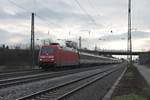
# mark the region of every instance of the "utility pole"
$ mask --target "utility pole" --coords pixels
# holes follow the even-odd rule
[[[91,33],[91,32],[90,30],[89,33],[89,37]]]
[[[35,63],[34,58],[35,60],[35,47],[34,34],[34,13],[32,13],[31,16],[31,50],[32,64],[32,68],[34,68]]]
[[[79,49],[81,49],[81,35],[79,38]]]
[[[129,56],[126,58],[129,60],[129,64],[132,65],[132,42],[131,29],[131,0],[129,0],[128,3],[128,45],[127,49],[129,49],[127,51],[129,52]]]

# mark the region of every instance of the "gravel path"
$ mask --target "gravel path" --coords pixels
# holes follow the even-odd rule
[[[137,68],[141,74],[145,79],[148,83],[150,86],[150,68],[146,68],[148,67],[142,65],[134,64]]]

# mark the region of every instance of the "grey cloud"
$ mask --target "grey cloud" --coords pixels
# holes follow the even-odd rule
[[[11,0],[13,1],[24,8],[30,12],[26,12],[26,11],[20,8],[19,8],[5,0],[1,0],[0,2],[0,6],[6,7],[11,6],[17,9],[16,15],[12,15],[3,11],[3,9],[0,10],[0,19],[2,23],[0,24],[5,24],[6,21],[8,25],[9,24],[14,24],[15,26],[16,20],[20,20],[20,23],[23,23],[25,19],[26,20],[30,21],[31,13],[28,13],[34,11],[35,11],[37,15],[38,15],[42,16],[45,20],[46,21],[51,24],[49,27],[52,29],[61,26],[62,29],[66,26],[67,26],[71,28],[74,26],[78,26],[76,30],[92,29],[92,28],[96,30],[101,28],[105,28],[105,26],[108,26],[110,22],[111,23],[113,27],[114,24],[121,29],[122,29],[122,24],[127,27],[127,10],[128,0],[90,0],[94,8],[90,7],[90,4],[86,1],[88,0],[78,0],[81,4],[87,11],[96,21],[98,24],[97,26],[93,25],[93,24],[84,13],[73,0]],[[133,1],[132,2],[132,9],[133,7],[132,16],[132,23],[133,27],[137,28],[139,31],[137,31],[132,33],[133,37],[133,39],[137,39],[149,37],[149,33],[144,32],[140,31],[140,29],[147,27],[145,28],[150,28],[149,15],[148,11],[150,8],[150,1],[148,0],[140,1],[142,0],[135,0]],[[20,35],[20,33],[9,33],[10,30],[0,30],[1,43],[2,42],[3,42],[10,37],[12,37],[18,35],[25,38],[25,42],[26,41],[30,38],[28,36]],[[107,39],[111,41],[116,41],[121,38],[123,38],[127,39],[127,33],[124,33],[117,35],[115,33],[111,35],[110,34],[106,34],[106,36],[100,37],[98,38],[103,38],[107,40]],[[40,19],[36,17],[35,22],[39,21]],[[41,23],[45,23],[42,19],[41,22],[36,25],[38,25]],[[99,12],[103,14],[98,16]],[[24,30],[22,30],[22,33],[24,33]],[[38,34],[38,37],[40,37],[40,34]],[[1,34],[1,33],[5,33],[6,34]],[[44,32],[40,32],[38,33],[42,33]],[[43,33],[41,36],[42,37]]]
[[[39,9],[37,13],[38,14],[41,16],[47,16],[44,18],[50,22],[57,23],[58,25],[62,25],[62,26],[67,24],[70,25],[68,24],[80,25],[86,27],[90,26],[88,27],[90,27],[94,24],[90,21],[89,21],[88,17],[85,15],[79,13],[69,12],[60,12],[45,8],[41,8],[43,9]],[[102,27],[104,25],[98,25]]]
[[[11,33],[5,30],[1,29],[0,30],[0,44],[7,44],[12,45],[9,40],[15,37],[19,37],[22,41],[19,42],[29,43],[30,39],[30,36],[19,33]]]
[[[25,20],[29,19],[31,14],[27,13],[28,12],[22,13],[24,12],[20,13],[16,13],[16,15],[12,15],[4,12],[1,12],[0,15],[0,19],[7,20],[11,20],[9,19],[14,20]]]
[[[118,34],[112,33],[112,34],[105,36],[100,37],[99,39],[101,40],[105,40],[108,41],[106,40],[113,41],[118,41],[122,39],[124,40],[127,39],[127,33]],[[139,31],[136,31],[132,32],[132,39],[137,39],[150,38],[150,33],[146,32]]]

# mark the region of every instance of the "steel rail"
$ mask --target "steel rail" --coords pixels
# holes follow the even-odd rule
[[[115,70],[110,71],[106,73],[106,72],[102,75],[84,84],[82,84],[82,85],[67,93],[57,98],[56,100],[65,100],[65,98],[69,97],[69,96],[78,91],[86,87],[99,80],[109,75],[119,69],[115,69]]]
[[[0,88],[9,87],[7,86],[22,84],[20,83],[25,83],[34,81],[48,78],[52,77],[52,75],[58,73],[56,72],[57,73],[54,72],[52,73],[46,73],[40,74],[42,73],[34,75],[30,75],[26,76],[18,77],[7,79],[0,80]]]
[[[101,71],[88,76],[86,76],[86,77],[73,80],[65,82],[65,83],[60,84],[57,86],[52,87],[48,89],[37,92],[23,97],[16,99],[17,100],[23,100],[32,99],[37,97],[41,97],[40,96],[50,92],[51,91],[55,90],[59,88],[64,87],[68,85],[73,84],[75,83],[83,80],[94,76],[99,74],[106,73],[108,71],[112,70],[113,68],[117,68],[115,70],[120,68],[112,67],[112,68],[108,68],[104,70],[101,70]]]
[[[0,88],[5,88],[6,87],[13,86],[21,84],[30,82],[37,81],[50,78],[58,77],[62,75],[72,74],[80,71],[80,72],[84,71],[91,70],[91,68],[82,68],[84,69],[69,70],[70,71],[66,70],[68,71],[64,70],[66,71],[61,71],[49,73],[47,72],[48,73],[43,73],[32,75],[18,77],[7,79],[0,80]],[[96,68],[97,70],[96,65],[94,69]]]
[[[19,73],[31,71],[42,70],[40,69],[26,69],[24,70],[20,70],[8,71],[0,71],[0,75],[2,75],[5,74],[3,75],[8,74]]]
[[[29,75],[34,74],[38,73],[36,74],[40,73],[44,72],[44,71],[40,69],[35,69],[37,70],[28,70],[16,72],[17,71],[13,72],[1,73],[0,74],[0,80],[8,78],[12,78],[15,77]]]

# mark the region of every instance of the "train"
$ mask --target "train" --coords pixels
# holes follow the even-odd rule
[[[38,61],[39,63],[39,67],[41,67],[43,69],[48,69],[58,67],[56,68],[61,67],[67,67],[72,66],[70,67],[76,66],[88,64],[88,65],[93,64],[106,64],[119,63],[120,61],[118,59],[109,57],[101,56],[88,53],[82,52],[81,52],[76,48],[76,44],[70,41],[68,41],[67,43],[66,41],[66,46],[62,46],[58,43],[51,43],[47,45],[43,45],[40,50],[39,53]]]

